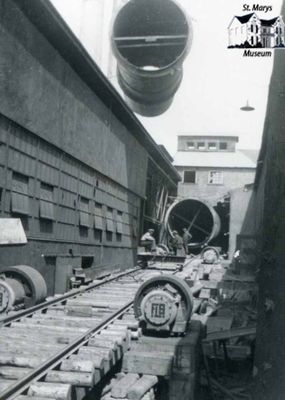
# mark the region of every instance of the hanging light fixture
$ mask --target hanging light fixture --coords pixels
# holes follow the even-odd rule
[[[247,99],[246,105],[240,108],[242,111],[251,111],[255,110],[255,108],[249,105],[249,101]]]

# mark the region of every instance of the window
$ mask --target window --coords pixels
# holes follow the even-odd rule
[[[258,33],[258,26],[256,24],[256,33]]]
[[[29,178],[21,174],[15,173],[13,173],[12,178],[12,182],[11,205],[11,211],[18,214],[23,215],[29,215],[29,203],[28,190]]]
[[[122,212],[118,211],[117,212],[117,216],[116,227],[116,231],[118,234],[122,234],[123,232],[123,227],[122,214],[123,216]]]
[[[49,220],[54,220],[55,218],[54,214],[53,191],[54,190],[53,186],[49,185],[45,183],[41,182],[40,187],[40,218],[46,219]]]
[[[253,32],[253,25],[251,25],[251,32]]]
[[[253,46],[254,42],[254,39],[252,35],[251,39],[251,43]]]
[[[93,266],[94,258],[95,257],[85,256],[86,257],[83,256],[81,260],[81,268],[84,269],[88,269],[92,267]]]
[[[89,227],[89,200],[85,198],[80,196],[79,203],[79,225],[83,227]]]
[[[95,207],[94,224],[96,229],[102,231],[103,229],[103,219],[102,208],[102,204],[96,203],[95,202]]]
[[[198,144],[197,145],[199,150],[201,150],[205,149],[205,142],[198,142]]]
[[[192,142],[187,142],[187,147],[189,150],[194,149],[195,149],[195,143],[191,141]]]
[[[184,183],[196,183],[196,171],[192,171],[194,170],[190,171],[184,171]]]
[[[112,241],[113,239],[113,233],[108,231],[106,231],[106,240],[108,241]]]
[[[112,208],[108,208],[107,210],[106,221],[106,231],[111,232],[115,232],[114,222],[113,217],[113,210]]]
[[[217,146],[216,147],[216,142],[209,142],[208,145],[208,149],[211,150],[216,150]]]
[[[210,171],[208,177],[208,184],[223,184],[223,173],[219,171]]]
[[[138,222],[137,218],[134,218],[133,216],[132,223],[132,233],[133,237],[137,238],[138,234]]]
[[[228,146],[228,143],[226,142],[220,142],[219,146],[220,150],[227,150]]]

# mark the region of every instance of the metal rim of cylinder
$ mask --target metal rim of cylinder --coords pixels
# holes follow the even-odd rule
[[[220,230],[221,224],[219,216],[212,206],[207,202],[198,198],[190,197],[175,201],[168,209],[165,216],[164,222],[165,228],[171,237],[173,237],[173,230],[176,230],[171,228],[170,219],[171,214],[175,208],[183,203],[190,202],[196,202],[201,203],[201,206],[204,206],[208,211],[212,218],[212,226],[211,230],[207,236],[200,242],[190,242],[189,247],[194,249],[197,248],[201,248],[208,245],[208,243],[212,240],[219,234]]]
[[[179,294],[183,296],[183,300],[185,303],[185,318],[188,322],[192,314],[193,306],[193,297],[190,290],[189,286],[184,281],[177,277],[172,275],[166,276],[161,275],[157,276],[151,278],[147,280],[141,285],[136,293],[134,301],[134,310],[136,318],[139,319],[143,314],[142,309],[141,311],[141,306],[144,296],[148,294],[152,289],[156,290],[160,285],[165,285],[169,284],[173,286],[178,290]]]
[[[111,41],[112,50],[118,62],[117,68],[118,80],[121,87],[127,98],[127,102],[134,111],[146,116],[154,116],[163,113],[170,105],[182,79],[182,64],[188,53],[192,42],[193,33],[191,22],[181,7],[173,0],[131,0],[119,10],[113,22]],[[123,32],[132,32],[133,28],[132,23],[133,18],[127,18],[132,12],[135,17],[138,11],[143,12],[140,16],[143,21],[148,15],[148,23],[144,25],[151,30],[170,29],[170,33],[173,28],[166,28],[166,22],[157,28],[157,20],[151,21],[152,16],[155,15],[156,7],[166,14],[171,10],[177,18],[179,22],[185,22],[181,26],[175,27],[175,33],[179,28],[185,39],[180,46],[177,44],[171,46],[172,52],[163,52],[157,63],[158,55],[157,57],[159,46],[155,50],[136,53],[136,50],[127,57],[123,50],[117,42],[119,39],[123,40],[124,36],[118,39],[117,34]],[[145,62],[141,65],[135,61],[149,58],[149,62]],[[136,37],[130,33],[128,39]],[[155,67],[152,69],[146,69],[152,66]],[[138,26],[134,31],[138,32]],[[173,58],[169,57],[173,52]],[[154,34],[154,37],[159,36]],[[149,12],[147,16],[147,9]]]

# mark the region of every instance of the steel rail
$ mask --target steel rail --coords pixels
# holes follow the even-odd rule
[[[133,304],[133,299],[124,306],[107,317],[101,322],[89,330],[63,349],[43,363],[41,365],[6,389],[0,394],[0,399],[2,400],[15,399],[16,396],[23,394],[24,391],[27,390],[33,381],[37,381],[44,377],[49,370],[55,368],[61,362],[63,358],[75,352],[79,348],[83,346],[94,334],[98,333],[107,326],[117,319],[129,309]]]
[[[88,291],[105,284],[116,280],[123,276],[128,275],[134,272],[141,270],[141,268],[133,268],[133,269],[125,271],[119,274],[114,277],[107,279],[101,281],[103,282],[99,282],[91,284],[86,287],[73,290],[61,296],[39,304],[29,308],[25,310],[20,311],[6,317],[7,318],[0,319],[0,327],[11,323],[16,321],[21,318],[30,316],[35,312],[40,310],[44,310],[50,306],[55,304],[60,303],[72,297],[74,297],[80,294]]]

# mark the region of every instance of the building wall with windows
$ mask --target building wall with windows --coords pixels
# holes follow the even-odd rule
[[[147,176],[149,165],[154,165],[168,185],[175,189],[179,176],[169,161],[111,85],[68,28],[60,19],[48,0],[8,0],[0,3],[0,60],[0,133],[0,218],[16,217],[21,219],[29,244],[22,246],[8,246],[0,248],[0,267],[18,264],[28,264],[40,271],[46,280],[49,294],[62,292],[68,289],[68,280],[74,267],[89,268],[97,275],[103,271],[135,266],[138,240],[143,218],[143,206],[147,190]]]
[[[178,186],[178,195],[182,197],[197,197],[209,201],[214,205],[230,191],[234,189],[242,187],[253,182],[255,174],[256,160],[258,152],[253,150],[237,150],[238,137],[232,136],[218,136],[184,135],[178,137],[178,151],[175,156],[173,162],[181,177],[181,181]]]
[[[254,182],[255,171],[249,168],[248,169],[230,168],[222,168],[180,167],[176,167],[181,177],[181,181],[178,185],[178,195],[182,197],[198,197],[214,203],[214,204],[231,190],[242,187],[247,184]]]

